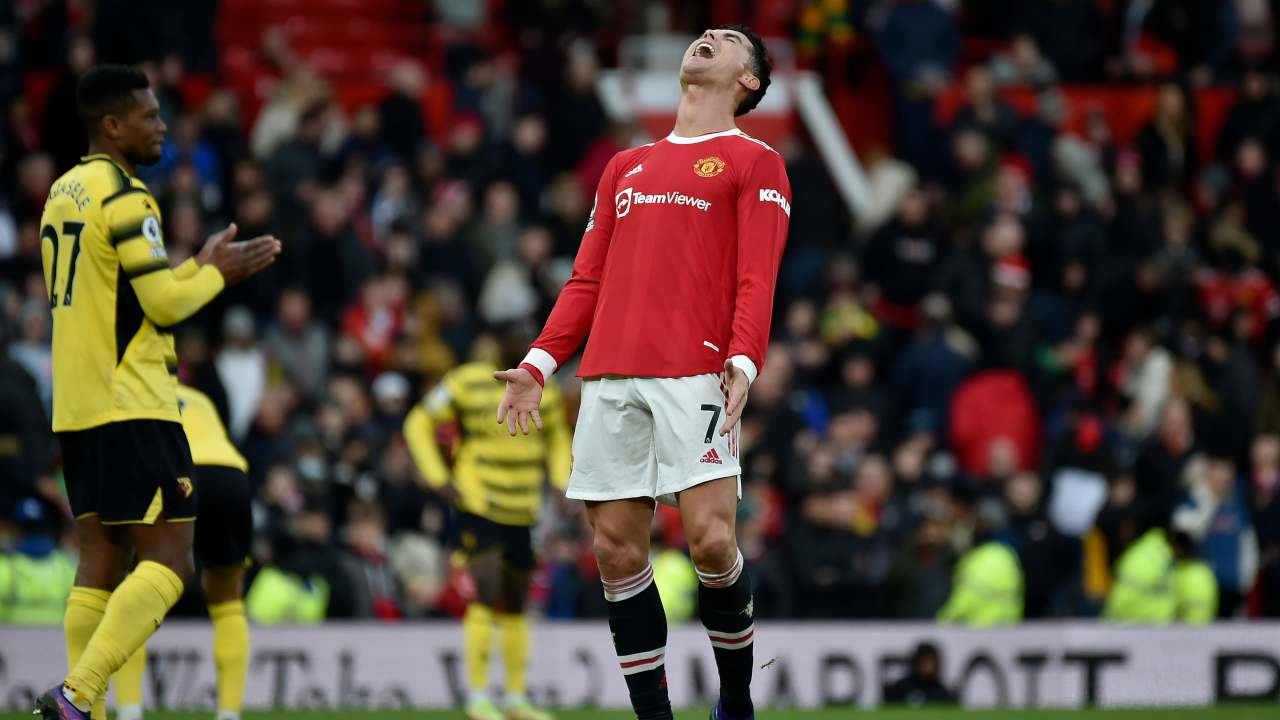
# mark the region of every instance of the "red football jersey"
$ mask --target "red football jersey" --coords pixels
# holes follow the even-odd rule
[[[579,373],[583,377],[605,376],[681,377],[722,371],[727,357],[754,379],[766,356],[777,271],[788,232],[791,192],[782,157],[769,146],[735,129],[691,138],[672,135],[658,142],[617,153],[606,167],[572,272],[526,362],[545,377],[570,358],[586,337],[587,343]]]

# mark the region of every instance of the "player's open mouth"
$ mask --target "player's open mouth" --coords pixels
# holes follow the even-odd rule
[[[709,59],[714,58],[716,52],[714,46],[707,42],[704,41],[697,44],[694,49],[693,55]]]

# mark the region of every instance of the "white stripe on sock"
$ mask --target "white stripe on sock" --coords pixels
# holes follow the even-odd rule
[[[726,633],[716,632],[708,630],[708,636],[714,648],[730,650],[737,650],[753,645],[754,626],[753,624],[746,629],[740,632],[734,633]]]
[[[665,646],[654,650],[619,656],[618,660],[624,675],[628,675],[651,670],[664,665],[665,661]]]
[[[711,588],[720,588],[732,586],[738,579],[742,573],[744,560],[739,549],[736,558],[730,569],[721,573],[707,573],[695,568],[698,577],[701,584]]]
[[[653,583],[653,571],[651,565],[647,565],[644,570],[630,577],[619,580],[602,580],[605,598],[610,602],[620,602],[636,596],[647,589]]]

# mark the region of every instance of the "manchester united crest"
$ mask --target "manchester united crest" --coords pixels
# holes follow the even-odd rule
[[[194,487],[190,478],[185,476],[177,478],[177,482],[179,490],[183,498],[189,498],[194,491]]]
[[[694,171],[698,176],[706,178],[714,177],[722,173],[725,168],[725,162],[717,156],[710,156],[696,161],[694,165]]]

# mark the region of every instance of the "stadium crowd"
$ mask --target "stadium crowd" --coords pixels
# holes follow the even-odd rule
[[[801,59],[823,67],[854,43],[887,72],[895,133],[893,148],[859,148],[876,202],[872,216],[852,220],[805,137],[782,144],[794,191],[791,236],[778,286],[773,343],[742,423],[745,465],[739,539],[756,583],[760,617],[931,618],[954,609],[959,561],[995,540],[1014,550],[1021,616],[1097,617],[1114,587],[1150,575],[1159,584],[1173,559],[1202,558],[1216,579],[1220,616],[1280,616],[1280,175],[1280,107],[1273,7],[1266,2],[1138,3],[1061,0],[1052,3],[895,1],[824,3],[790,2]],[[606,3],[532,3],[504,21],[533,23],[542,4],[575,18],[558,34],[502,52],[455,34],[438,71],[405,61],[390,68],[381,100],[344,108],[329,82],[278,33],[265,32],[260,54],[276,68],[277,85],[253,118],[238,93],[216,82],[198,106],[179,90],[187,73],[213,71],[218,50],[200,42],[148,45],[148,27],[109,24],[104,0],[96,16],[38,0],[0,12],[0,512],[9,554],[74,553],[47,416],[51,396],[48,301],[42,278],[38,218],[49,184],[84,151],[71,107],[75,78],[96,60],[146,61],[170,129],[164,160],[142,176],[163,204],[165,238],[175,262],[190,256],[209,233],[234,220],[244,238],[271,231],[287,248],[273,269],[232,290],[176,331],[182,378],[217,400],[257,487],[255,567],[248,608],[257,621],[456,616],[469,589],[449,550],[449,505],[422,487],[400,431],[406,413],[451,366],[498,352],[491,330],[513,321],[542,322],[569,272],[598,177],[612,152],[644,139],[636,127],[610,122],[596,93],[597,51],[587,39],[623,26]],[[600,617],[605,611],[581,506],[551,495],[536,534],[542,557],[534,600],[547,617]],[[1061,83],[1158,85],[1155,111],[1132,141],[1117,141],[1103,115],[1091,116],[1083,132],[1066,132]],[[694,587],[675,515],[662,508],[653,534],[663,595]],[[1198,136],[1193,91],[1213,85],[1239,89],[1217,137]],[[428,84],[448,84],[451,122],[429,129],[419,99]],[[170,33],[201,25],[208,3],[156,13]],[[655,2],[645,16],[692,33],[705,18]],[[26,73],[53,70],[57,78],[39,109],[24,94]],[[1035,91],[1035,113],[1016,112],[999,90],[1012,84]],[[940,92],[960,86],[965,100],[945,121],[934,105]],[[424,3],[446,25],[468,4]],[[978,35],[998,41],[977,60],[960,48]],[[569,367],[557,374],[572,408],[578,385]],[[1159,549],[1143,544],[1151,527],[1169,530]]]

